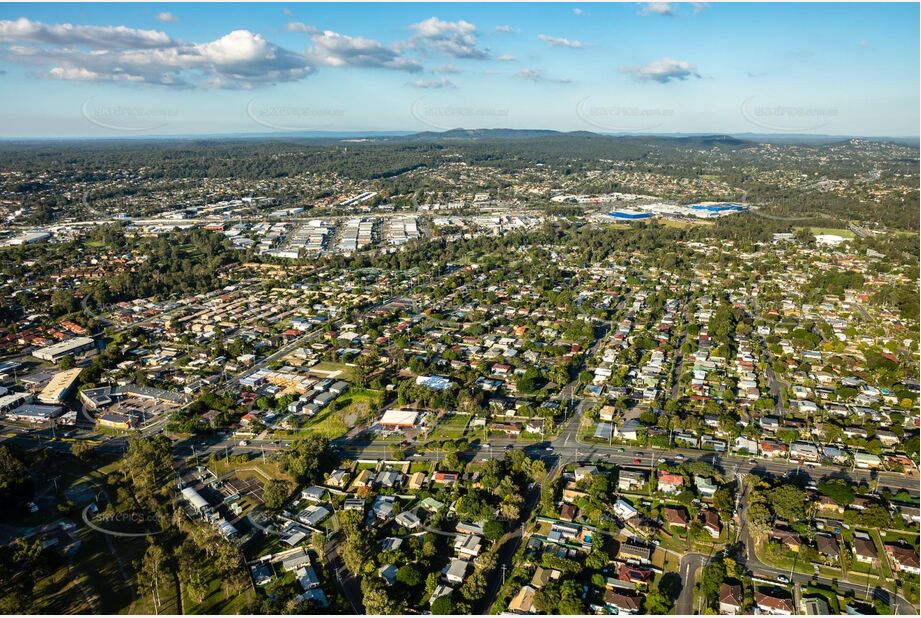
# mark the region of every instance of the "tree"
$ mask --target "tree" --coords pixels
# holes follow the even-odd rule
[[[430,608],[433,615],[449,615],[453,614],[455,610],[454,603],[448,595],[438,597],[432,604]]]
[[[412,564],[406,564],[399,568],[396,575],[396,580],[408,587],[414,587],[422,583],[422,575],[416,566]]]
[[[720,586],[726,578],[726,571],[725,566],[722,562],[717,560],[709,563],[703,567],[700,582],[700,591],[708,606],[713,606],[718,600],[718,595]]]
[[[324,437],[314,433],[293,442],[290,448],[284,452],[281,459],[283,468],[301,482],[314,483],[328,464],[327,450],[329,440]]]
[[[266,507],[271,510],[280,510],[287,499],[290,492],[290,487],[286,481],[278,479],[269,479],[264,482],[263,491],[263,500]]]
[[[644,608],[644,613],[650,615],[665,615],[670,614],[673,606],[670,600],[665,595],[658,591],[651,591],[646,596]]]
[[[830,498],[838,505],[845,507],[853,503],[855,494],[853,489],[848,482],[841,479],[829,479],[817,482],[817,489],[821,494]]]
[[[734,505],[730,491],[725,488],[720,488],[714,493],[713,502],[714,507],[721,513],[725,515],[731,513]]]
[[[149,593],[153,594],[156,607],[159,608],[161,601],[161,590],[162,580],[167,563],[167,553],[149,536],[147,542],[147,549],[137,568],[137,581],[139,592],[143,594]]]
[[[484,524],[483,528],[484,536],[491,541],[496,541],[502,537],[505,533],[505,527],[501,522],[494,519],[490,519]]]
[[[805,518],[806,495],[803,490],[795,486],[788,484],[783,484],[770,490],[767,495],[772,511],[780,518],[790,522],[800,521]]]
[[[95,455],[95,448],[88,440],[80,440],[73,442],[71,449],[72,454],[82,461],[87,462],[91,460]]]
[[[402,613],[400,605],[396,601],[391,599],[391,596],[380,580],[372,577],[364,577],[362,581],[361,586],[364,607],[367,615],[385,615]]]
[[[585,608],[581,594],[581,587],[578,581],[570,579],[565,581],[561,587],[560,599],[558,607],[560,615],[576,615],[585,613]]]

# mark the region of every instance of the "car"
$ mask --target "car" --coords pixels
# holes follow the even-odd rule
[[[755,459],[751,459],[747,462],[751,465],[757,465],[757,461]]]
[[[514,448],[515,447],[511,444],[508,444],[505,448],[505,450],[510,450]]]
[[[248,446],[249,444],[249,442],[245,440],[241,440],[239,443],[239,446],[244,447]]]
[[[491,448],[491,445],[487,443],[485,444],[481,444],[481,448]]]
[[[638,459],[634,459],[632,462],[633,465],[639,465],[642,463],[640,459],[636,458]]]
[[[553,451],[553,447],[551,446],[547,446],[545,450],[549,452],[552,451]]]
[[[645,453],[638,451],[633,454],[638,457],[643,457]]]
[[[679,454],[678,454],[673,458],[677,461],[682,461],[686,458],[683,455]]]
[[[418,458],[424,456],[420,453],[415,453],[411,456]]]
[[[625,451],[625,449],[623,448],[618,448],[617,451],[619,453],[624,453]]]
[[[778,583],[784,584],[788,584],[790,583],[790,579],[785,575],[778,575],[776,579]]]

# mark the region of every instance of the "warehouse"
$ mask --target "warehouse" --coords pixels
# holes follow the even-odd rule
[[[418,410],[410,410],[392,409],[386,411],[378,422],[378,425],[385,429],[402,429],[415,427],[418,422],[420,414]]]
[[[649,212],[644,212],[631,209],[618,209],[620,210],[615,210],[608,213],[608,217],[619,220],[641,220],[653,218],[653,214]]]
[[[72,355],[91,349],[94,344],[94,340],[89,337],[75,337],[75,338],[36,350],[31,354],[38,359],[53,363],[56,363],[65,357]]]
[[[11,420],[35,423],[42,423],[47,422],[61,415],[64,410],[62,406],[29,404],[24,404],[12,410],[7,413],[7,418]]]
[[[33,399],[33,395],[30,393],[19,392],[0,396],[0,414],[10,411],[24,404],[30,403]]]
[[[58,404],[62,402],[66,399],[73,388],[79,375],[83,371],[79,367],[54,374],[53,378],[37,396],[38,401],[45,404]]]

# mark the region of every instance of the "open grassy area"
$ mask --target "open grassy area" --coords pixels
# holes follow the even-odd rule
[[[236,476],[242,479],[254,478],[259,479],[264,479],[267,477],[277,479],[284,479],[294,484],[294,479],[284,472],[267,457],[265,463],[260,456],[245,463],[230,461],[222,458],[214,460],[209,463],[209,467],[216,475],[221,476],[230,472],[235,472]]]
[[[351,388],[310,419],[298,431],[307,431],[319,434],[331,439],[344,435],[352,428],[361,425],[366,422],[376,413],[383,401],[383,392],[369,389]]]
[[[309,368],[308,372],[323,378],[331,378],[349,381],[353,381],[353,371],[352,367],[343,363],[339,363],[323,361],[316,364]]]
[[[468,425],[473,416],[460,414],[444,414],[438,421],[435,427],[429,435],[429,439],[439,441],[457,439],[464,436]]]
[[[837,235],[847,239],[855,238],[855,234],[850,230],[846,228],[833,228],[811,227],[808,229],[815,235],[826,234]]]
[[[183,606],[186,614],[239,614],[255,593],[249,585],[239,594],[228,596],[223,589],[222,580],[207,567],[206,574],[210,576],[207,586],[207,592],[202,602],[196,602],[184,589],[183,600]]]

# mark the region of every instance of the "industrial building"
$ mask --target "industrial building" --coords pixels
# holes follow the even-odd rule
[[[7,412],[6,418],[10,420],[37,423],[44,423],[52,420],[62,415],[64,411],[64,407],[52,405],[25,404]]]
[[[383,428],[388,429],[392,429],[411,428],[417,426],[420,416],[420,412],[416,410],[410,410],[392,409],[386,411],[379,420],[377,424]]]
[[[205,514],[211,511],[211,507],[207,501],[192,487],[186,487],[181,490],[181,494],[192,507],[196,511],[200,514]]]
[[[625,220],[640,220],[652,218],[653,214],[650,212],[645,212],[632,209],[618,209],[608,213],[608,216],[614,219]]]
[[[53,363],[57,363],[64,357],[80,353],[93,348],[95,341],[90,337],[75,337],[75,338],[55,344],[33,351],[32,355],[38,359]]]
[[[37,398],[39,402],[52,405],[61,403],[68,397],[74,386],[78,377],[83,370],[79,368],[76,368],[68,370],[62,371],[54,375],[52,379],[38,395]]]

